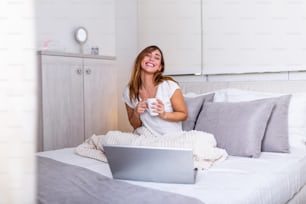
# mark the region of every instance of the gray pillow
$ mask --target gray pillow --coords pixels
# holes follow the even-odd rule
[[[272,110],[276,104],[270,101],[255,100],[257,101],[239,102],[225,102],[205,103],[205,104],[201,111],[196,124],[195,129],[196,130],[207,132],[213,134],[217,142],[217,146],[226,150],[231,155],[235,156],[260,157],[262,140],[265,133],[267,123],[271,115]]]
[[[262,151],[267,152],[280,152],[287,153],[289,152],[289,148],[288,125],[288,110],[289,104],[291,97],[291,95],[284,95],[286,96],[274,97],[276,98],[260,99],[263,100],[270,101],[275,103],[275,107],[272,112],[270,119],[269,119],[265,135],[263,139],[262,146]]]
[[[182,126],[183,130],[187,131],[192,130],[194,129],[196,122],[197,119],[202,108],[204,103],[207,102],[212,102],[215,94],[213,92],[212,94],[202,95],[194,97],[188,97],[186,96],[184,97],[188,112],[188,118],[184,121],[182,122]]]

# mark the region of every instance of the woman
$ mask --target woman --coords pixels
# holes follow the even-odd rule
[[[125,89],[123,95],[123,99],[125,103],[128,116],[131,125],[136,129],[140,127],[144,127],[150,131],[152,135],[159,136],[171,132],[182,132],[182,121],[187,118],[187,110],[181,90],[177,82],[170,77],[162,76],[165,68],[163,54],[159,47],[153,45],[146,48],[140,52],[136,59],[129,83]],[[155,98],[158,100],[152,105],[153,112],[157,113],[157,116],[151,116],[147,110],[148,107],[147,102],[147,98]]]

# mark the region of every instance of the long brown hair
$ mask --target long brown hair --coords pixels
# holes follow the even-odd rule
[[[155,45],[151,45],[142,50],[138,55],[135,60],[129,83],[129,95],[131,102],[136,99],[139,100],[139,89],[140,89],[142,85],[141,77],[141,62],[146,55],[147,54],[157,50],[161,53],[161,70],[154,73],[154,78],[153,76],[154,84],[157,85],[166,80],[170,80],[175,82],[177,83],[173,78],[168,76],[164,76],[163,73],[165,69],[165,65],[163,53],[159,47]]]

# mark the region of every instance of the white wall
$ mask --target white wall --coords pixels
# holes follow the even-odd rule
[[[21,0],[17,1],[0,1],[0,23],[1,27],[0,32],[0,120],[0,204],[10,204],[35,203],[35,165],[34,154],[36,134],[37,106],[37,71],[35,61],[35,34],[34,29],[35,21],[33,7],[34,9],[34,0]]]
[[[306,31],[304,14],[306,10],[306,2],[289,0],[249,1],[240,0],[232,1],[203,0],[199,1],[157,1],[151,0],[143,1],[139,0],[139,23],[137,28],[139,35],[139,45],[156,42],[165,46],[166,67],[170,66],[170,74],[185,74],[202,72],[204,79],[211,81],[230,80],[254,80],[305,79],[306,62],[305,53]],[[194,52],[179,49],[181,44],[188,43]],[[194,71],[194,61],[201,65],[201,71]],[[201,39],[197,39],[198,34],[202,28]],[[183,58],[185,63],[177,64]],[[192,80],[196,77],[188,77]],[[182,39],[179,34],[184,35]],[[173,11],[174,15],[168,12]],[[186,31],[181,31],[183,27]],[[179,42],[173,44],[175,40]],[[169,65],[167,62],[169,57]]]
[[[203,39],[203,72],[207,74],[240,73],[264,72],[297,71],[306,69],[306,60],[305,56],[306,52],[305,46],[306,42],[306,20],[305,16],[306,8],[306,1],[279,0],[259,1],[247,1],[243,0],[227,1],[205,0],[203,3],[203,28],[204,32]]]
[[[175,0],[177,1],[169,0],[138,0],[138,15],[139,15],[137,28],[139,36],[138,37],[138,46],[140,49],[153,44],[157,45],[162,49],[166,64],[164,73],[169,75],[174,74],[178,75],[187,74],[201,73],[202,67],[202,47],[201,6],[201,0]]]
[[[118,114],[119,122],[118,126],[120,131],[130,131],[131,127],[128,120],[124,104],[121,99],[123,89],[127,84],[130,77],[130,73],[132,69],[133,63],[135,58],[138,53],[137,46],[137,0],[116,0],[116,55],[117,59],[116,62],[118,73]]]
[[[88,55],[91,51],[91,47],[95,47],[98,46],[101,55],[106,55],[115,56],[115,36],[115,0],[100,0],[96,1],[80,0],[77,1],[73,0],[58,0],[46,1],[36,0],[35,8],[36,16],[36,24],[37,36],[36,41],[38,50],[52,50],[70,52],[74,53],[79,52],[79,46],[74,37],[74,31],[77,27],[82,26],[88,30],[88,39],[84,46],[84,53]]]

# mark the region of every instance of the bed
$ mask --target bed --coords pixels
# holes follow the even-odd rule
[[[174,184],[132,181],[113,180],[108,164],[97,160],[80,156],[75,153],[75,148],[69,148],[37,153],[38,177],[38,203],[84,203],[87,199],[87,203],[195,203],[218,204],[299,204],[306,203],[306,147],[304,141],[306,134],[306,88],[306,81],[263,81],[259,82],[181,82],[180,84],[186,97],[188,107],[192,105],[192,111],[197,112],[194,118],[185,125],[192,129],[216,131],[218,142],[228,149],[229,155],[225,161],[215,164],[207,170],[198,172],[196,184]],[[227,131],[212,130],[211,125],[204,127],[208,120],[216,120],[216,115],[220,116],[219,120],[225,120],[224,111],[227,116],[232,108],[237,109],[237,104],[240,110],[248,109],[238,114],[251,118],[252,124],[247,128],[239,127],[239,131],[234,133],[243,139],[240,145],[229,143],[229,141],[223,141],[222,134],[232,133],[235,128],[235,122],[239,122],[244,124],[245,118],[241,121],[235,115],[235,120],[226,123],[232,123]],[[287,140],[268,138],[268,124],[276,123],[271,132],[286,135],[280,118],[285,118],[287,114]],[[265,131],[259,130],[258,125],[254,127],[253,122],[260,123],[266,122]],[[201,97],[203,106],[197,110],[195,102]],[[213,101],[205,101],[205,96],[214,93]],[[263,106],[261,115],[256,113],[257,109],[253,106]],[[275,114],[277,106],[286,107],[287,103],[287,108],[280,109],[280,115]],[[217,114],[211,114],[215,109],[222,110]],[[260,116],[254,119],[252,111]],[[258,138],[257,134],[265,134]],[[274,101],[272,108],[271,97]],[[287,146],[282,141],[287,141]],[[248,131],[247,135],[242,131]],[[271,111],[268,115],[264,113]],[[250,128],[255,130],[250,132]],[[81,175],[77,179],[76,175]],[[61,180],[60,184],[57,180]]]

